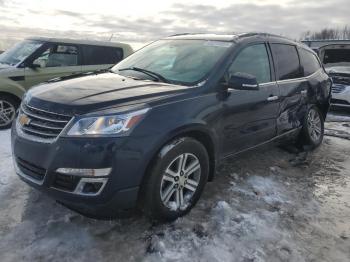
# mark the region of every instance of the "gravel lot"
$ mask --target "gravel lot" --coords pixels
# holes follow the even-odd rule
[[[328,121],[343,121],[326,123],[326,136],[322,146],[313,152],[294,153],[290,150],[275,147],[265,148],[228,160],[219,168],[217,177],[213,182],[208,184],[202,198],[190,214],[170,224],[152,224],[140,215],[112,221],[99,221],[85,218],[63,207],[47,197],[30,188],[15,175],[12,166],[9,131],[0,131],[0,260],[4,262],[11,261],[183,261],[330,261],[350,261],[350,121],[350,117],[331,114]]]

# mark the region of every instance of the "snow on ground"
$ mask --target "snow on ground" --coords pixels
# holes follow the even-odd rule
[[[345,109],[341,110],[337,109],[337,111],[332,111],[328,113],[327,117],[327,121],[330,122],[350,122],[350,107],[349,109]]]
[[[218,168],[216,180],[207,184],[203,196],[194,209],[186,216],[168,224],[155,224],[138,214],[125,218],[112,221],[99,221],[86,218],[67,209],[46,196],[28,187],[13,172],[10,148],[10,132],[0,131],[0,261],[115,261],[247,261],[349,261],[350,257],[350,140],[327,136],[322,146],[313,152],[296,154],[281,148],[266,148],[228,160]],[[347,127],[340,123],[327,123],[326,128],[347,132]]]
[[[327,122],[329,123],[325,123],[325,134],[329,136],[339,137],[342,138],[350,140],[350,122]]]
[[[10,131],[8,130],[9,131],[4,131],[0,132],[0,168],[1,172],[0,181],[0,185],[5,185],[8,183],[9,179],[12,174],[13,170],[13,166],[11,164],[12,159],[10,143],[10,138],[9,140],[10,135]]]

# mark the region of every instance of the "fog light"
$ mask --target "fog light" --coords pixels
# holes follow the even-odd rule
[[[106,178],[81,178],[76,188],[73,193],[76,194],[81,195],[94,196],[99,195],[102,191],[106,184],[108,179]]]
[[[103,184],[102,182],[97,182],[93,183],[89,182],[91,183],[85,183],[84,187],[82,191],[82,193],[87,194],[96,194],[101,188]]]
[[[66,174],[64,175],[82,176],[101,177],[109,175],[111,171],[111,168],[95,169],[84,169],[66,168],[60,168],[56,170],[57,173]]]

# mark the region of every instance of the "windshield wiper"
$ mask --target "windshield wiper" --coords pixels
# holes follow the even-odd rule
[[[118,69],[118,71],[124,71],[131,70],[144,73],[145,74],[152,77],[153,78],[158,81],[165,82],[163,83],[167,83],[169,82],[166,78],[159,74],[155,72],[149,71],[149,70],[137,67],[128,67],[130,68],[126,68]]]

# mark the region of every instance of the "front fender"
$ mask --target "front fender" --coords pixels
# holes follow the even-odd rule
[[[16,83],[16,82],[6,78],[2,78],[1,76],[0,81],[0,93],[8,93],[14,95],[20,99],[22,99],[23,96],[26,91],[19,83]]]
[[[178,137],[189,135],[192,136],[197,134],[201,134],[206,136],[206,137],[210,139],[210,142],[213,148],[215,161],[219,159],[219,154],[220,150],[217,145],[220,145],[218,136],[215,132],[208,128],[205,124],[201,123],[189,123],[178,127],[165,134],[160,137],[157,142],[157,147],[156,145],[154,154],[155,153],[161,152],[160,150],[169,142],[174,139]]]

